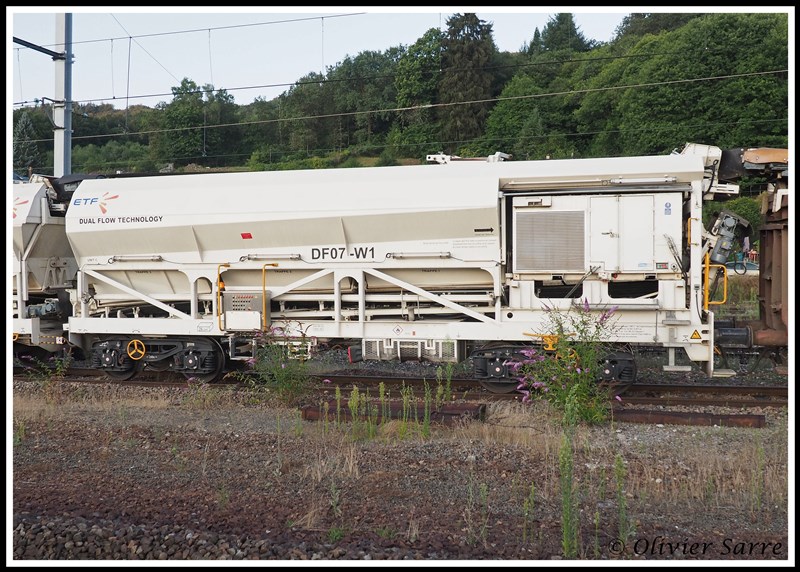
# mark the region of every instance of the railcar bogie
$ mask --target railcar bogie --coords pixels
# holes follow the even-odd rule
[[[226,355],[219,341],[208,337],[155,337],[105,336],[91,344],[90,357],[91,367],[104,372],[113,379],[129,380],[142,370],[155,372],[172,371],[183,374],[187,379],[203,383],[217,381],[225,369],[226,363]]]

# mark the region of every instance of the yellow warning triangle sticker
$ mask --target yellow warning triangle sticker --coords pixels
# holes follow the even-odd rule
[[[701,337],[698,331],[696,330],[695,330],[690,337],[690,339],[701,339]]]

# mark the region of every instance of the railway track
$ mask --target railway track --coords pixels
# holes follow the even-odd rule
[[[629,385],[609,387],[610,398],[619,395],[625,405],[688,406],[714,406],[742,408],[771,407],[784,407],[788,405],[788,390],[787,386],[701,384],[687,383],[634,383]],[[376,397],[381,390],[390,399],[402,398],[404,394],[424,399],[426,391],[433,397],[449,388],[450,397],[465,401],[519,401],[522,395],[517,392],[496,393],[482,388],[477,380],[458,378],[447,381],[408,377],[317,373],[311,376],[323,388],[333,389],[337,387],[348,392],[355,388],[362,394]],[[97,384],[113,383],[122,386],[159,387],[186,387],[192,383],[182,375],[171,372],[144,372],[134,379],[125,381],[112,380],[92,369],[73,368],[61,379],[66,382]],[[207,386],[222,389],[243,389],[246,385],[239,380],[229,377]],[[21,369],[15,372],[15,379],[27,379]]]
[[[780,407],[788,405],[788,388],[784,386],[762,386],[699,384],[656,383],[634,384],[620,386],[609,386],[610,399],[619,394],[626,403],[633,404],[674,405],[709,405],[751,407],[767,406]],[[383,384],[386,390],[391,394],[404,387],[419,391],[427,383],[430,390],[435,393],[438,383],[423,378],[362,376],[340,375],[330,375],[325,377],[331,385],[350,388],[354,386],[365,392],[369,392]],[[466,400],[482,399],[489,400],[518,400],[522,397],[518,392],[506,393],[495,393],[479,388],[478,381],[469,379],[452,379],[451,390],[456,396]]]
[[[363,376],[327,374],[315,374],[314,378],[322,390],[321,399],[318,403],[301,407],[303,420],[331,420],[331,415],[344,416],[343,420],[350,419],[350,401],[355,393],[369,418],[379,423],[389,419],[426,419],[431,422],[451,425],[465,419],[484,419],[488,402],[521,400],[521,393],[487,391],[475,379],[452,379],[444,384],[439,379],[435,384],[425,378]],[[745,413],[752,409],[787,406],[788,388],[783,386],[746,386],[738,385],[643,383],[609,388],[609,398],[612,402],[612,417],[615,421],[636,423],[733,426],[757,428],[766,426],[765,415]],[[147,372],[133,380],[112,380],[93,370],[72,369],[62,378],[61,382],[138,387],[188,388],[194,383],[182,375],[169,372]],[[247,383],[229,378],[203,387],[218,390],[247,390]],[[738,409],[738,414],[729,414],[695,408],[712,406]],[[690,411],[668,411],[663,407],[688,406]],[[329,397],[335,388],[339,389],[339,400]],[[31,375],[14,379],[37,381]],[[647,405],[656,405],[658,410],[640,409]]]
[[[759,386],[699,384],[632,384],[620,393],[624,402],[633,405],[690,406],[713,406],[746,408],[767,407],[784,407],[788,405],[788,386]]]

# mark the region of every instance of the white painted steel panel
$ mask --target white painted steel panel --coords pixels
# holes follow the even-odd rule
[[[261,319],[261,312],[255,311],[226,311],[224,314],[224,326],[226,330],[235,331],[253,331],[260,330],[262,326]]]
[[[447,246],[469,255],[474,248],[496,247],[497,241],[488,242],[483,234],[476,235],[475,228],[493,228],[489,235],[497,237],[497,178],[477,177],[462,170],[461,176],[442,167],[428,166],[310,171],[207,174],[83,181],[73,197],[66,219],[71,241],[80,259],[158,253],[174,263],[234,261],[250,253],[301,254],[306,261],[383,260],[388,253],[407,243],[424,252]]]
[[[621,271],[626,272],[651,272],[655,270],[654,255],[654,217],[653,213],[654,196],[623,196],[620,201],[619,220],[621,255]],[[680,245],[680,228],[678,234],[674,237]]]
[[[139,255],[157,253],[173,263],[233,261],[252,252],[300,254],[310,262],[341,262],[343,258],[315,255],[314,248],[344,249],[345,259],[356,262],[355,247],[367,249],[360,260],[383,261],[388,253],[399,248],[417,248],[424,252],[452,249],[455,257],[497,259],[498,237],[497,191],[509,184],[588,180],[608,181],[613,178],[644,178],[668,175],[685,182],[702,175],[702,160],[697,157],[673,155],[658,157],[486,163],[465,162],[440,165],[247,173],[221,173],[137,178],[85,180],[77,189],[67,214],[67,229],[78,259],[99,262],[112,255]]]

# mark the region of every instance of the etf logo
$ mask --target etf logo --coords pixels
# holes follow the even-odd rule
[[[13,206],[13,212],[12,210],[13,217],[11,218],[16,218],[17,214],[16,213],[16,207],[25,204],[29,202],[28,200],[20,201],[19,197],[18,199],[17,197]]]
[[[95,197],[93,198],[78,198],[73,200],[73,205],[77,206],[98,204],[98,205],[103,215],[107,213],[107,201],[117,199],[119,195],[108,196],[109,194],[107,191],[103,196],[99,198]]]

